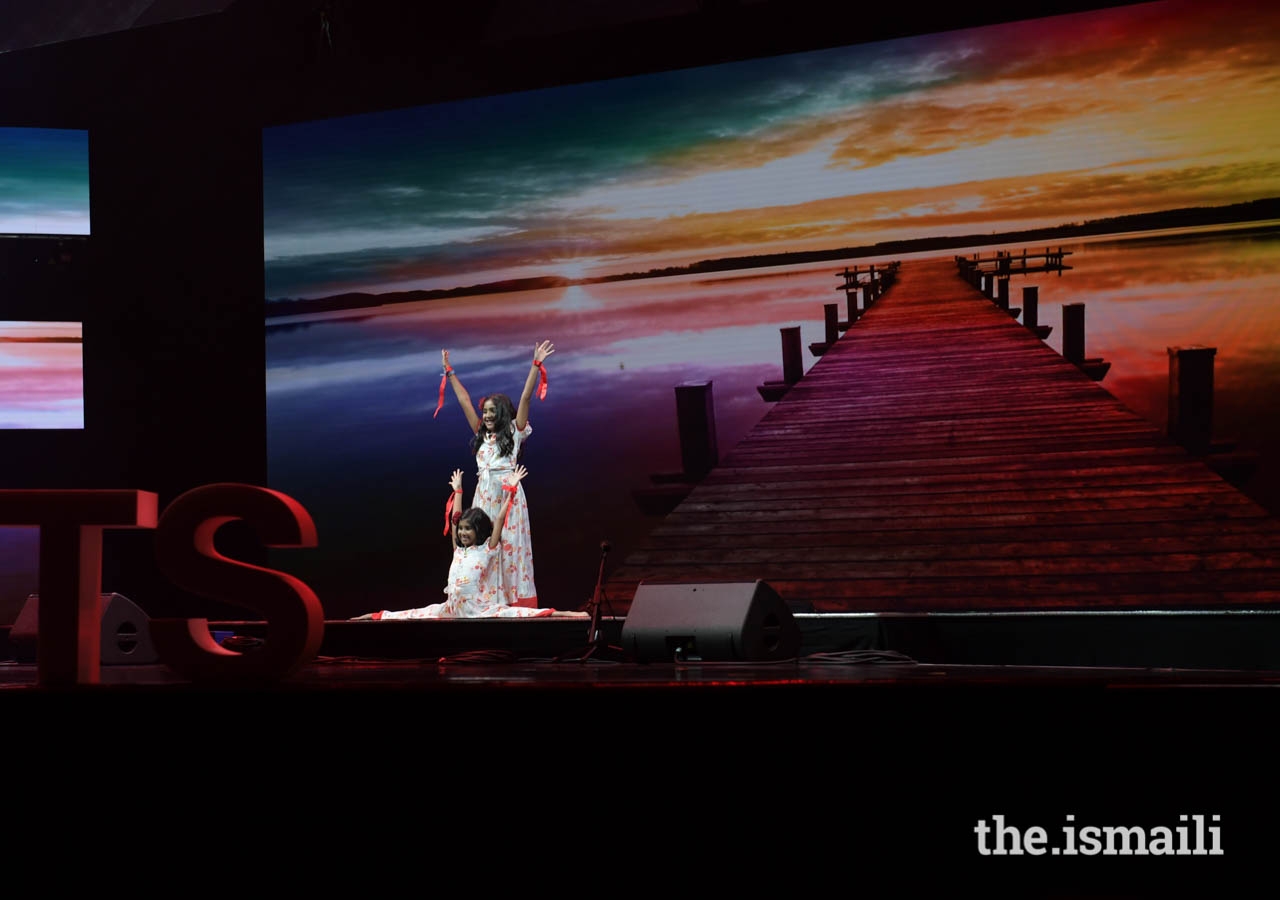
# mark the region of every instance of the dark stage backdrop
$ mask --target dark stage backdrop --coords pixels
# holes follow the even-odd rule
[[[0,126],[83,129],[88,135],[88,217],[92,233],[62,238],[15,238],[0,285],[25,284],[23,305],[0,318],[83,322],[84,428],[77,430],[0,430],[4,488],[125,488],[155,491],[164,505],[189,488],[216,480],[265,483],[261,324],[261,126],[246,86],[255,55],[227,55],[229,21],[196,21],[0,55]],[[237,608],[179,592],[157,572],[150,532],[111,531],[104,538],[103,589],[123,593],[152,615],[232,614]],[[35,581],[34,541],[23,535],[4,552],[3,622],[11,622]],[[249,560],[263,557],[253,540],[232,540]]]
[[[727,452],[768,409],[755,387],[780,373],[779,328],[800,325],[803,345],[823,339],[823,314],[845,265],[901,259],[904,242],[961,236],[976,253],[995,234],[1114,219],[1114,231],[1072,244],[1074,270],[1044,291],[1042,322],[1088,291],[1091,351],[1112,360],[1119,399],[1155,420],[1164,416],[1166,347],[1186,342],[1219,345],[1221,404],[1242,442],[1267,454],[1254,494],[1276,508],[1274,408],[1280,378],[1280,237],[1271,201],[1280,196],[1277,60],[1280,15],[1261,4],[1243,4],[1226,17],[1197,2],[1143,4],[279,124],[263,130],[263,225],[268,483],[300,500],[316,517],[322,548],[273,555],[317,590],[331,618],[439,602],[451,556],[442,513],[450,471],[463,468],[468,497],[476,479],[466,423],[450,390],[437,414],[443,347],[474,399],[495,391],[518,397],[535,342],[554,340],[546,400],[534,400],[525,462],[540,605],[578,609],[591,594],[603,539],[619,562],[655,522],[632,497],[657,474],[681,469],[673,389],[685,383],[710,383],[720,452]],[[1181,209],[1235,207],[1241,221],[1172,231],[1122,218]]]
[[[6,467],[22,468],[26,455],[42,445],[80,441],[84,425],[83,304],[85,254],[90,230],[89,133],[87,129],[0,125],[0,441],[8,445]],[[0,527],[0,622],[10,621],[37,580],[37,535],[31,527]]]

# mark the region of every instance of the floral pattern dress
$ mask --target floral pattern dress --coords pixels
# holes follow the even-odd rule
[[[380,620],[439,618],[528,617],[551,615],[555,610],[513,606],[505,602],[500,573],[502,551],[485,542],[477,546],[455,547],[447,583],[444,589],[447,598],[444,602],[415,609],[396,611],[382,611]]]
[[[499,570],[505,606],[538,607],[535,585],[529,512],[523,485],[518,484],[501,537],[501,557]],[[504,502],[503,484],[506,477],[513,470],[523,442],[532,433],[532,427],[528,422],[523,430],[517,430],[513,422],[511,427],[514,443],[511,455],[501,456],[495,438],[487,435],[476,455],[478,481],[472,505],[482,509],[495,522]]]

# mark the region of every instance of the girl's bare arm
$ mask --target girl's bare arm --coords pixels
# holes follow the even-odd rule
[[[473,432],[478,431],[481,421],[476,411],[470,395],[462,384],[450,365],[449,358],[449,353],[446,348],[442,353],[442,360],[447,379],[452,386],[455,395]]]
[[[517,431],[522,431],[527,426],[530,402],[539,379],[539,367],[546,358],[554,352],[554,345],[549,341],[544,341],[535,346],[533,360],[521,394],[514,422]]]
[[[502,507],[493,526],[493,530],[488,541],[490,548],[495,548],[500,544],[502,532],[510,505],[514,500],[518,483],[528,473],[523,465],[517,465],[510,474],[506,475],[503,491],[505,495]]]

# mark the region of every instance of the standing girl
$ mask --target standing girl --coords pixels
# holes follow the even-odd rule
[[[478,481],[472,505],[482,510],[495,521],[504,503],[503,481],[516,468],[523,442],[533,431],[528,421],[530,401],[539,382],[546,383],[544,362],[555,350],[550,340],[535,345],[532,363],[517,407],[506,394],[494,394],[482,398],[479,413],[450,364],[448,350],[442,350],[444,377],[450,384],[475,435],[471,448],[476,457]],[[534,578],[530,521],[527,502],[522,486],[517,482],[515,495],[511,502],[509,517],[503,530],[501,573],[505,605],[517,607],[538,607],[538,601]]]

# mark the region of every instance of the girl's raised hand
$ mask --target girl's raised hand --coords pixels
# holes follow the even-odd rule
[[[446,371],[450,368],[449,355],[449,351],[446,349],[442,349],[442,361],[443,367]]]
[[[457,492],[462,490],[462,483],[463,473],[461,469],[456,469],[453,473],[450,480],[450,485],[453,490]]]
[[[527,475],[527,469],[522,465],[516,465],[512,472],[507,475],[505,479],[505,483],[510,486],[514,486]]]
[[[533,358],[535,363],[541,363],[550,355],[554,352],[554,345],[549,341],[543,341],[535,346],[534,354]]]

